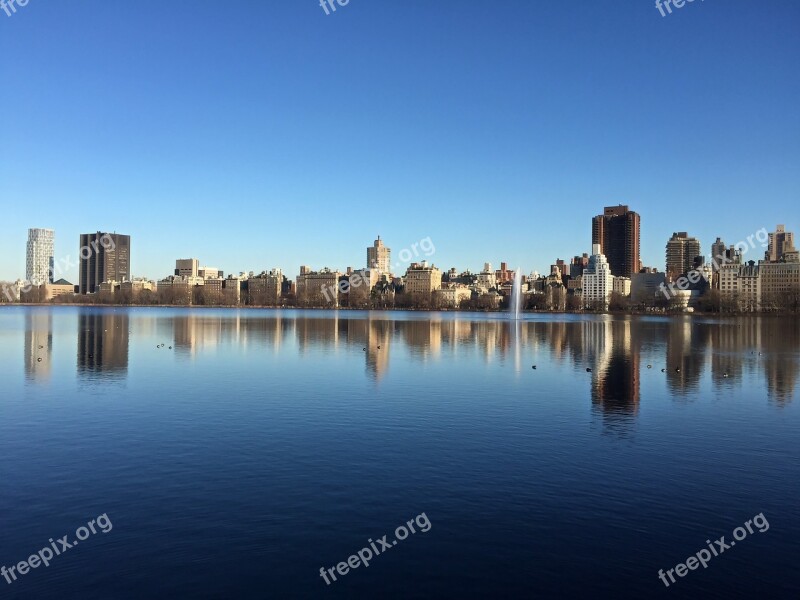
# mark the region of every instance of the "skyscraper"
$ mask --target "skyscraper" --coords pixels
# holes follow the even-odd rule
[[[50,229],[39,229],[33,228],[29,230],[26,251],[26,280],[36,285],[40,285],[53,282],[54,260],[54,231]]]
[[[97,232],[93,234],[82,234],[80,237],[79,294],[96,293],[101,283],[109,281],[123,282],[131,280],[130,263],[130,236],[126,235]]]
[[[628,205],[619,205],[614,207],[604,207],[604,213],[593,218],[592,225],[592,244],[600,244],[600,253],[606,256],[612,275],[630,277],[641,269],[640,252],[640,217],[636,212],[630,211]]]
[[[725,243],[720,237],[717,237],[711,248],[711,255],[712,265],[715,272],[719,270],[719,266],[727,259],[727,251]]]
[[[589,258],[587,268],[583,270],[582,281],[583,301],[585,306],[592,308],[599,305],[607,309],[613,289],[613,283],[614,279],[607,258],[601,252],[599,244],[593,244],[592,250],[592,254]]]
[[[776,231],[768,234],[769,243],[766,258],[771,262],[778,262],[782,260],[786,251],[794,249],[794,237],[792,232],[785,231],[785,226],[781,224],[777,226]]]
[[[375,239],[373,246],[367,248],[367,267],[371,269],[376,269],[381,273],[390,273],[391,254],[391,250],[383,244],[379,235],[376,241]]]
[[[673,281],[678,277],[690,271],[694,268],[696,258],[702,256],[701,244],[696,238],[688,236],[687,232],[677,232],[671,237],[666,246],[666,272],[668,281]]]

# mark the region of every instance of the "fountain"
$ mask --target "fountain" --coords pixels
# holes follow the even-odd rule
[[[519,320],[521,312],[522,292],[521,288],[522,284],[522,269],[518,268],[515,272],[512,290],[510,309],[510,316],[515,320]]]

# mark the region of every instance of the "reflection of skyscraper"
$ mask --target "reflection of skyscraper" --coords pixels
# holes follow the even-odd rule
[[[700,378],[703,373],[706,356],[705,353],[710,343],[710,331],[709,326],[699,323],[695,324],[690,318],[670,320],[667,332],[667,357],[666,371],[668,388],[675,394],[682,395],[699,388]]]
[[[584,331],[589,334],[586,340],[588,353],[595,356],[593,363],[591,397],[593,406],[602,416],[604,422],[610,429],[623,432],[629,428],[638,412],[640,400],[640,350],[637,336],[633,333],[637,328],[631,326],[631,321],[612,320],[587,323],[589,329]],[[588,344],[594,344],[594,348],[589,348]]]
[[[129,330],[129,316],[125,313],[117,313],[108,311],[96,312],[83,312],[79,313],[78,322],[77,369],[79,374],[89,378],[106,376],[123,377],[127,374],[128,362]]]
[[[51,367],[52,339],[52,316],[49,309],[31,309],[26,313],[25,346],[25,373],[27,378],[36,380],[49,378]]]
[[[388,370],[390,351],[390,341],[394,326],[394,322],[389,320],[368,317],[364,319],[348,319],[343,322],[346,329],[347,341],[357,347],[363,346],[367,370],[378,381]]]

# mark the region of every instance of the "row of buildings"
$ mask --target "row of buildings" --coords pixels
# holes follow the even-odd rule
[[[54,261],[54,230],[30,229],[26,257],[27,282],[17,281],[17,292],[24,291],[26,301],[49,301],[60,296],[97,294],[118,299],[122,303],[132,303],[145,291],[154,302],[172,304],[279,305],[351,307],[397,306],[400,299],[407,305],[426,308],[497,307],[511,294],[515,274],[504,262],[497,271],[487,262],[480,273],[441,270],[425,260],[411,262],[402,273],[394,273],[390,250],[379,237],[367,248],[365,269],[314,269],[303,265],[295,279],[287,278],[279,267],[258,273],[225,274],[215,267],[202,266],[198,258],[176,259],[174,272],[159,281],[131,278],[131,236],[100,232],[80,235],[78,285],[56,278],[63,266]],[[607,310],[615,297],[629,299],[629,303],[657,306],[661,293],[671,308],[689,309],[710,292],[730,302],[735,310],[758,310],[780,308],[780,300],[800,295],[800,263],[792,234],[780,224],[774,232],[760,231],[757,240],[766,248],[763,259],[744,261],[747,251],[756,247],[754,239],[729,247],[718,237],[712,246],[710,262],[704,257],[700,241],[686,232],[676,232],[666,243],[665,270],[643,267],[640,257],[640,216],[624,205],[605,207],[603,214],[592,218],[592,253],[575,256],[569,264],[558,258],[546,276],[535,272],[521,278],[525,306],[563,310],[567,308]]]

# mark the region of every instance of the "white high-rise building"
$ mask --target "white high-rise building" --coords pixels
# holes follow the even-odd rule
[[[29,228],[26,252],[26,280],[36,285],[53,284],[54,258],[54,230],[47,229]]]
[[[601,304],[607,310],[614,285],[614,277],[612,276],[609,264],[605,255],[601,253],[599,244],[593,244],[592,249],[592,254],[589,259],[588,267],[583,271],[582,282],[582,292],[584,305],[590,307],[597,304]]]

